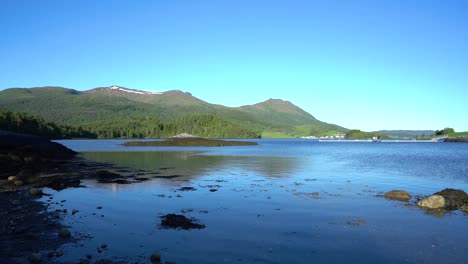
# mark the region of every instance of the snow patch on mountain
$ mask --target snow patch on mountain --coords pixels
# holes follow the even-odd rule
[[[161,94],[163,93],[153,92],[146,91],[131,89],[125,88],[117,86],[110,86],[108,89],[110,90],[119,91],[136,94],[149,95]]]

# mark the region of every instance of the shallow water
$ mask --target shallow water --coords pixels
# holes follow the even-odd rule
[[[321,143],[309,140],[264,140],[258,140],[259,146],[213,148],[141,147],[124,147],[119,145],[126,140],[87,140],[59,141],[64,145],[81,152],[84,158],[131,168],[157,172],[161,175],[184,175],[173,179],[158,179],[127,185],[101,184],[89,179],[83,183],[89,188],[68,189],[60,192],[46,191],[54,194],[54,201],[67,200],[62,204],[54,205],[51,209],[76,209],[79,213],[65,216],[64,222],[70,225],[74,236],[84,238],[76,243],[67,244],[63,247],[66,257],[57,260],[67,262],[91,254],[93,259],[112,258],[147,264],[151,252],[160,252],[163,259],[180,263],[453,263],[464,263],[468,257],[468,238],[464,232],[468,218],[458,210],[444,216],[429,215],[417,207],[375,196],[393,189],[404,189],[413,194],[427,195],[448,187],[468,190],[468,144],[454,143]],[[199,230],[169,230],[159,228],[160,216],[169,213],[177,213],[198,219],[207,228]],[[104,243],[109,246],[99,254],[96,248]],[[180,187],[195,187],[196,191],[179,191]]]

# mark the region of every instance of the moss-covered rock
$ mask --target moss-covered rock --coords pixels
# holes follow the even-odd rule
[[[467,194],[462,190],[452,189],[448,188],[436,193],[435,194],[435,195],[439,195],[445,198],[445,208],[449,210],[456,210],[461,207],[468,204],[468,194]]]

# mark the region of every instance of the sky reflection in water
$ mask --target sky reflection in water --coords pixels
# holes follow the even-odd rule
[[[468,238],[459,231],[465,229],[467,217],[458,211],[444,217],[434,217],[413,206],[407,206],[402,202],[388,201],[374,195],[393,189],[406,189],[415,194],[429,194],[447,187],[455,187],[468,190],[466,177],[468,150],[465,144],[322,144],[304,141],[284,141],[262,141],[259,147],[249,148],[182,149],[157,152],[84,152],[83,157],[102,162],[110,162],[119,166],[158,172],[162,175],[181,174],[186,177],[171,179],[158,179],[129,185],[101,184],[91,180],[84,182],[89,188],[70,189],[53,194],[55,200],[66,199],[64,207],[79,210],[79,214],[66,216],[65,222],[72,224],[75,236],[90,234],[91,238],[80,241],[81,247],[71,243],[63,247],[70,259],[92,254],[97,259],[101,257],[117,257],[125,260],[146,262],[153,251],[160,251],[164,259],[182,263],[351,263],[405,263],[462,263],[468,256]],[[202,230],[181,231],[159,229],[160,216],[168,213],[177,213],[196,218],[207,227]],[[102,242],[109,245],[108,251],[98,254],[95,250]],[[195,187],[196,191],[179,191],[184,186]]]

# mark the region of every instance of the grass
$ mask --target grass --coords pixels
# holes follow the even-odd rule
[[[455,137],[466,136],[464,137],[468,136],[468,131],[464,131],[466,132],[460,132],[452,133],[447,136],[451,137]]]

